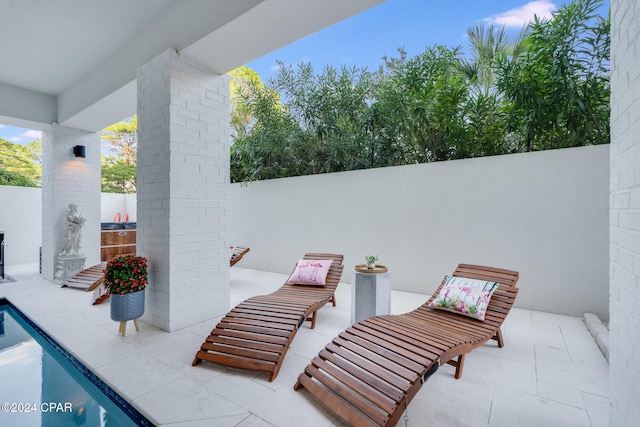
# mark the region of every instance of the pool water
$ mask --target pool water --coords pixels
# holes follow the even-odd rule
[[[152,426],[154,425],[80,362],[71,355],[47,334],[4,298],[0,300],[0,426],[45,426],[49,427],[80,426],[90,427],[97,426],[113,427],[118,426]]]

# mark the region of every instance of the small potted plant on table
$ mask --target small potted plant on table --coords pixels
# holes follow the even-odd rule
[[[105,271],[105,281],[104,281],[106,292],[111,295],[110,300],[110,315],[112,320],[120,323],[120,332],[124,337],[126,333],[126,322],[133,319],[135,327],[139,331],[138,319],[144,312],[144,304],[145,300],[144,291],[148,282],[147,262],[146,258],[133,255],[118,255],[108,262]]]
[[[377,255],[367,255],[366,257],[365,255],[366,264],[368,269],[375,269],[376,265],[376,261],[379,259]]]

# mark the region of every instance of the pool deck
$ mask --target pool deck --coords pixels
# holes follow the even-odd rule
[[[108,303],[92,306],[92,293],[58,286],[39,277],[37,264],[7,266],[7,271],[17,282],[0,284],[0,296],[8,299],[158,426],[240,426],[244,427],[293,426],[340,426],[345,425],[314,401],[305,390],[294,392],[293,387],[297,377],[311,359],[335,336],[350,325],[350,285],[342,282],[336,293],[338,307],[327,305],[320,311],[316,328],[312,330],[306,325],[297,333],[277,378],[270,383],[267,374],[226,368],[206,362],[195,367],[191,366],[194,355],[220,317],[169,333],[140,321],[141,332],[136,332],[130,321],[125,338],[118,334],[118,324],[110,320]],[[493,340],[467,356],[462,379],[454,380],[454,367],[444,365],[425,385],[409,405],[407,427],[435,426],[543,427],[594,426],[609,426],[609,401],[608,364],[581,318],[515,308],[503,326],[506,347],[500,349]],[[231,271],[231,307],[249,297],[274,291],[287,279],[285,275],[234,267]],[[401,313],[414,309],[428,299],[426,295],[392,291],[392,313]],[[431,292],[439,285],[435,283],[424,291]]]

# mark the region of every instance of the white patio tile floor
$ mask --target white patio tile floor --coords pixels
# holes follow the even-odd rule
[[[228,368],[204,362],[195,367],[191,366],[194,355],[220,317],[168,334],[142,321],[140,333],[129,324],[126,337],[118,335],[118,325],[109,319],[109,304],[91,305],[92,293],[66,288],[40,278],[37,264],[8,266],[6,271],[18,281],[0,285],[0,297],[6,297],[159,427],[240,426],[244,427],[297,426],[343,426],[342,422],[311,398],[305,390],[293,391],[293,384],[308,362],[335,336],[350,325],[350,285],[342,282],[337,291],[337,307],[328,305],[320,311],[315,331],[306,325],[297,333],[277,379],[269,383],[267,374]],[[454,380],[454,367],[444,366],[427,382],[408,407],[406,426],[485,426],[490,427],[535,426],[554,427],[583,426],[603,427],[609,424],[608,365],[581,318],[514,308],[504,324],[505,348],[499,349],[494,340],[468,355],[462,379]],[[251,296],[273,292],[287,279],[285,275],[236,267],[231,269],[231,307]],[[392,313],[402,313],[413,309],[427,300],[427,295],[392,291]],[[438,284],[425,284],[425,292],[432,292]],[[398,425],[406,425],[403,418]]]

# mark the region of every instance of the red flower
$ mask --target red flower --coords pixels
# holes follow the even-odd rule
[[[107,263],[107,267],[103,272],[105,275],[105,287],[108,293],[117,293],[122,294],[134,292],[145,289],[148,283],[147,276],[147,258],[128,255],[122,255],[116,257]]]

